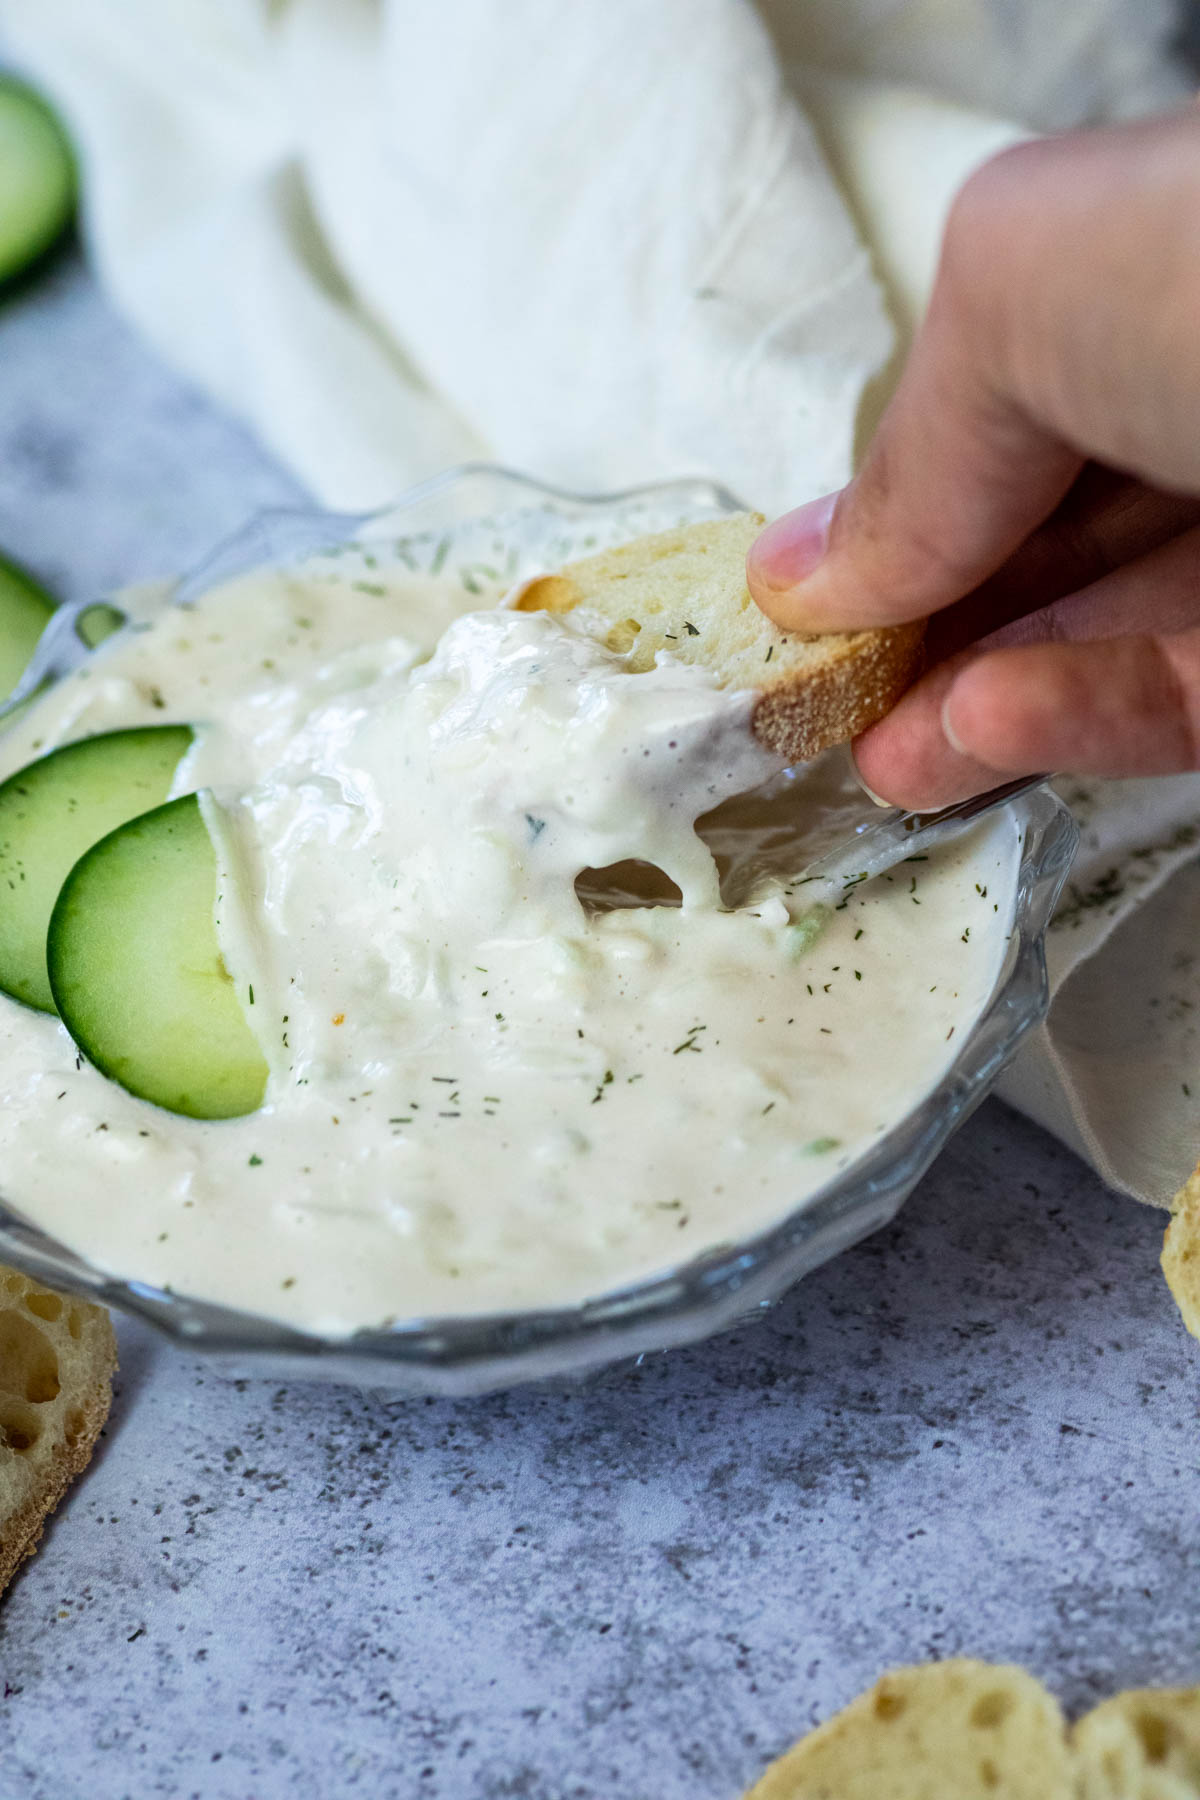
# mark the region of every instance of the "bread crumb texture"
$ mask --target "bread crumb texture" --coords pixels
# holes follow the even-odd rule
[[[1020,1668],[959,1659],[893,1671],[771,1765],[746,1800],[1200,1800],[1200,1689],[1138,1691],[1117,1695],[1069,1728],[1057,1702],[1037,1680]]]
[[[1080,1769],[1078,1800],[1174,1800],[1194,1800],[1200,1793],[1200,1688],[1126,1691],[1104,1702],[1078,1722],[1074,1730],[1074,1745]]]
[[[1172,1217],[1164,1236],[1161,1263],[1170,1290],[1178,1306],[1187,1330],[1194,1336],[1200,1337],[1200,1164],[1171,1202]]]
[[[883,715],[921,670],[924,621],[879,630],[811,635],[781,632],[759,609],[746,587],[745,556],[765,521],[760,514],[745,513],[644,537],[527,583],[514,600],[518,610],[564,612],[583,609],[583,622],[613,650],[627,656],[633,673],[651,669],[660,650],[711,670],[723,686],[758,692],[752,727],[766,747],[796,761],[808,761],[831,745],[847,741]]]
[[[0,1589],[7,1584],[20,1563],[36,1549],[46,1521],[73,1479],[86,1467],[111,1404],[111,1379],[116,1366],[116,1344],[109,1315],[103,1308],[46,1288],[16,1270],[0,1264]]]

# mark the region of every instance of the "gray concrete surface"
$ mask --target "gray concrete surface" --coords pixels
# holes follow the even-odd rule
[[[1112,1196],[1047,1136],[992,1102],[962,1131],[893,1227],[812,1277],[762,1322],[714,1342],[568,1385],[461,1403],[387,1402],[353,1391],[226,1379],[132,1323],[122,1324],[120,1388],[102,1450],[0,1607],[0,1792],[37,1799],[328,1800],[356,1793],[449,1800],[732,1800],[788,1742],[895,1662],[964,1653],[1031,1664],[1075,1711],[1119,1685],[1200,1679],[1199,1349],[1184,1335],[1156,1265],[1163,1218]],[[187,564],[252,510],[297,492],[248,437],[155,362],[70,260],[0,313],[0,541],[70,597]]]

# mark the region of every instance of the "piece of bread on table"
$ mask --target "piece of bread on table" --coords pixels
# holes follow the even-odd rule
[[[773,1763],[745,1800],[1200,1800],[1200,1688],[1128,1691],[1102,1703],[1069,1729],[1059,1706],[1041,1683],[1020,1668],[961,1659],[895,1670]]]
[[[1077,1723],[1073,1735],[1077,1766],[1078,1800],[1196,1800],[1200,1793],[1200,1688],[1130,1690],[1105,1701]]]
[[[5,1587],[22,1561],[36,1550],[46,1521],[75,1477],[86,1467],[111,1404],[111,1379],[116,1366],[116,1344],[109,1315],[104,1308],[46,1288],[16,1270],[0,1264],[0,1589]]]
[[[1057,1703],[1038,1681],[1019,1668],[962,1659],[893,1671],[771,1765],[746,1800],[1075,1800],[1066,1725]]]
[[[781,632],[757,607],[745,583],[745,554],[765,523],[761,514],[745,513],[652,535],[566,566],[561,572],[529,581],[512,602],[519,610],[565,612],[582,605],[602,618],[609,648],[628,654],[633,671],[651,669],[660,649],[719,673],[723,686],[760,691],[752,722],[755,734],[766,747],[794,761],[807,761],[834,744],[846,741],[884,715],[921,668],[924,621],[876,630],[811,635]]]
[[[1162,1269],[1187,1329],[1192,1335],[1200,1337],[1200,1165],[1171,1201],[1172,1216],[1164,1236],[1161,1258]]]

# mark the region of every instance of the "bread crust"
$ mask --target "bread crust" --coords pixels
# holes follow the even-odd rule
[[[21,1563],[35,1553],[42,1538],[47,1520],[61,1501],[70,1485],[88,1466],[101,1430],[108,1417],[111,1401],[110,1376],[97,1380],[81,1404],[85,1427],[73,1444],[63,1443],[56,1451],[44,1482],[30,1494],[23,1506],[3,1522],[0,1538],[0,1590],[6,1587]],[[117,1367],[114,1342],[112,1368]]]
[[[90,1460],[111,1406],[111,1379],[117,1365],[115,1334],[105,1309],[43,1287],[17,1271],[0,1264],[0,1324],[6,1324],[5,1351],[0,1358],[0,1590],[7,1585],[23,1562],[37,1550],[48,1518]],[[46,1366],[54,1371],[55,1392],[43,1387]]]
[[[924,666],[925,620],[893,628],[837,636],[829,645],[826,660],[811,673],[782,679],[764,691],[753,713],[753,730],[764,746],[794,761],[809,761],[831,746],[849,741],[885,715],[917,677]]]

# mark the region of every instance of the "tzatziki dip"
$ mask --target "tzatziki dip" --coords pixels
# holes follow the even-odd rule
[[[405,1319],[560,1307],[609,1292],[773,1225],[865,1153],[937,1083],[992,993],[1003,964],[1013,911],[1019,833],[1005,816],[843,897],[816,926],[802,887],[787,886],[812,851],[804,822],[844,809],[852,787],[841,755],[789,772],[750,735],[751,699],[666,656],[642,674],[588,633],[586,616],[513,612],[477,580],[417,574],[380,553],[351,550],[229,581],[186,609],[143,596],[121,636],[47,692],[0,737],[0,776],[92,733],[180,722],[194,729],[170,793],[200,793],[219,868],[216,920],[220,951],[267,1069],[263,1105],[241,1117],[193,1119],[147,1103],[89,1064],[56,1017],[0,996],[0,1189],[5,1203],[103,1271],[334,1335]]]

